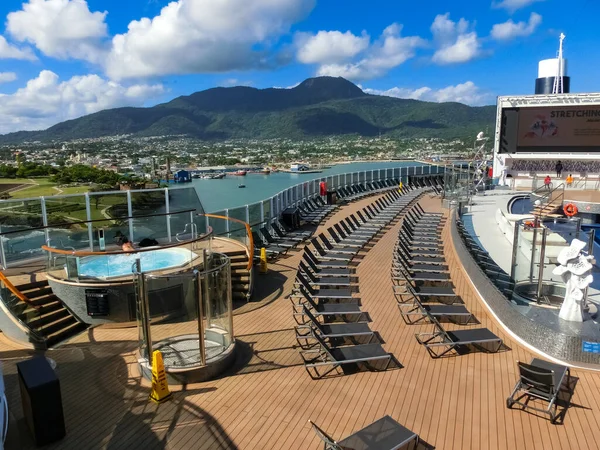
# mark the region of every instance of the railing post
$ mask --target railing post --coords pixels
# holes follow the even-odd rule
[[[234,337],[233,324],[233,317],[232,310],[233,312],[232,299],[232,291],[231,268],[231,263],[228,259],[227,268],[227,294],[228,302],[227,311],[229,311],[229,326],[230,338],[233,342]],[[250,295],[252,292],[250,290]]]
[[[537,294],[536,296],[538,304],[542,296],[543,280],[545,264],[544,266],[547,231],[547,228],[544,228],[542,234],[542,240],[540,252],[540,260],[538,272],[538,279]]]
[[[533,232],[532,247],[531,251],[530,268],[529,281],[532,282],[533,280],[534,271],[535,257],[536,245],[538,228],[536,223]]]
[[[210,268],[208,266],[208,261],[206,249],[203,249],[203,270],[205,274],[204,277],[205,281],[204,286],[204,295],[206,310],[206,314],[208,329],[211,325],[210,323],[210,319],[212,316],[211,306],[209,285],[210,281],[210,276],[209,272]]]
[[[93,227],[92,223],[88,222],[92,220],[91,212],[90,197],[88,192],[87,191],[84,195],[85,200],[86,212],[86,220],[88,221],[87,225],[88,231],[89,247],[90,251],[94,251],[93,244]]]
[[[127,190],[126,193],[128,211],[128,215],[129,219],[128,219],[130,242],[135,242],[134,230],[133,225],[133,218],[132,220],[133,213],[132,209],[131,192],[130,190]]]
[[[249,209],[249,205],[246,205],[245,207],[245,211],[246,223],[250,223]]]
[[[170,219],[171,219],[170,212],[170,205],[168,189],[166,188],[164,189],[165,197],[165,202],[166,222],[168,241],[171,242],[172,240],[171,228]],[[206,218],[207,220],[207,231],[208,229],[208,218]]]
[[[140,317],[139,319],[141,323],[143,339],[144,339],[146,346],[146,355],[141,354],[143,358],[145,356],[147,361],[151,362],[152,346],[150,324],[148,293],[145,276],[141,271],[141,264],[140,259],[137,259],[135,263],[136,269],[137,284],[138,306]]]
[[[515,224],[513,240],[513,250],[511,268],[511,279],[516,282],[517,253],[519,250],[518,245],[520,225],[520,221],[516,221]]]
[[[263,223],[265,222],[264,211],[264,201],[261,201],[260,204],[260,222]],[[249,224],[249,221],[248,222]]]
[[[230,224],[229,220],[227,220],[225,225],[228,238],[230,238]],[[225,209],[225,217],[227,217],[227,219],[229,219],[229,209]]]
[[[41,196],[43,197],[40,197],[41,212],[42,218],[42,223],[44,227],[47,227],[48,225],[46,206],[45,197]],[[44,229],[46,243],[48,244],[49,240],[49,232],[48,227]],[[90,237],[90,242],[92,242],[91,235]],[[88,203],[87,200],[86,203]]]
[[[202,278],[198,270],[194,270],[196,297],[198,304],[198,328],[199,342],[200,362],[201,366],[206,364],[205,339],[204,320],[203,322],[204,313],[204,309],[202,289]]]

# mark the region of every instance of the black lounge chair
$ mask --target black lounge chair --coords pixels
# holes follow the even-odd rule
[[[320,267],[317,262],[315,262],[316,259],[312,253],[306,251],[303,255],[303,262],[307,264],[310,269],[320,278],[329,277],[347,277],[351,278],[355,273],[355,269],[346,267],[338,268],[332,268]]]
[[[429,315],[429,319],[434,327],[434,331],[430,333],[423,332],[415,334],[417,341],[426,348],[432,358],[439,358],[454,350],[455,351],[462,347],[472,346],[492,352],[498,352],[503,344],[502,339],[497,336],[487,328],[477,328],[461,330],[445,331],[435,317]]]
[[[319,270],[319,271],[327,269],[327,270],[334,269],[346,270],[354,272],[355,269],[351,266],[349,266],[349,261],[325,260],[326,259],[320,260],[309,250],[305,248],[305,258],[311,260]]]
[[[283,239],[275,239],[265,227],[261,227],[259,231],[264,239],[268,244],[290,249],[290,248],[294,248],[298,245],[298,241]]]
[[[311,238],[311,243],[318,253],[321,260],[330,261],[343,261],[347,263],[351,261],[354,255],[346,254],[348,253],[332,252],[328,252],[322,247],[317,238]]]
[[[420,286],[416,287],[408,282],[401,286],[399,285],[393,286],[395,299],[398,303],[403,304],[411,301],[411,300],[416,300],[423,304],[434,302],[450,305],[458,303],[463,304],[462,298],[454,292],[453,286]],[[403,296],[411,296],[408,300],[404,299]]]
[[[319,287],[319,289],[324,286],[328,287],[344,287],[349,288],[357,283],[356,276],[353,280],[349,277],[340,277],[326,276],[322,277],[314,274],[304,262],[300,260],[299,266],[299,270],[307,277],[310,282],[310,284]]]
[[[406,324],[410,325],[418,323],[424,320],[428,320],[429,317],[434,317],[439,320],[443,318],[462,325],[468,325],[474,318],[473,314],[463,305],[440,305],[422,304],[416,299],[412,305],[406,304],[398,304],[399,309],[403,319]]]
[[[294,310],[294,318],[299,325],[305,325],[306,321],[301,307],[308,305],[312,310],[315,316],[323,317],[326,322],[338,321],[349,322],[363,322],[368,321],[368,316],[365,312],[361,311],[359,303],[343,303],[315,302],[301,286],[299,290],[306,303],[298,305],[292,302]],[[298,320],[299,316],[302,319]]]
[[[528,408],[549,415],[552,423],[556,423],[558,409],[557,405],[558,397],[561,387],[565,381],[569,382],[570,376],[570,369],[565,366],[545,361],[534,357],[531,362],[528,364],[517,361],[520,378],[512,392],[507,399],[507,407],[510,409],[515,404],[522,406],[524,410]],[[528,400],[524,402],[519,402],[524,397],[533,397],[548,402],[548,407],[544,409],[530,406]]]
[[[302,349],[310,348],[315,345],[307,343],[314,340],[313,333],[317,333],[323,339],[335,341],[346,341],[350,340],[353,344],[370,343],[374,340],[378,340],[377,334],[371,330],[367,322],[337,323],[322,323],[311,313],[310,309],[303,305],[302,313],[308,320],[306,325],[300,325],[296,327],[296,338]],[[362,342],[355,342],[360,339]]]
[[[319,345],[319,349],[301,350],[300,354],[304,361],[304,365],[311,378],[315,379],[319,379],[338,369],[351,365],[353,369],[357,366],[363,366],[371,370],[380,371],[384,371],[388,369],[393,360],[393,355],[385,351],[381,344],[377,343],[354,345],[339,347],[331,347],[317,334],[313,332],[313,336]]]
[[[314,289],[306,278],[301,272],[297,272],[296,279],[300,284],[312,298],[318,300],[322,299],[343,300],[354,300],[359,301],[358,298],[353,297],[351,289]]]
[[[311,421],[309,422],[318,436],[323,441],[325,450],[349,450],[353,449],[368,450],[394,450],[403,448],[407,448],[417,449],[419,441],[419,436],[415,433],[401,425],[389,416],[385,416],[366,427],[339,441],[335,441],[333,438]],[[410,448],[408,444],[412,444]]]

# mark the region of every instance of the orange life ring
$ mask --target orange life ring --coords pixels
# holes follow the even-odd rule
[[[570,204],[565,205],[563,209],[564,212],[567,217],[571,217],[575,216],[578,212],[578,210],[577,206],[572,203],[568,203]]]

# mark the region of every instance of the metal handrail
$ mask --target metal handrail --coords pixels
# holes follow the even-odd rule
[[[37,310],[39,307],[31,302],[30,299],[17,289],[10,281],[3,272],[0,272],[0,281],[21,301],[26,303],[30,306]]]
[[[540,200],[541,204],[548,204],[558,199],[562,199],[564,201],[566,183],[560,183],[558,186],[548,191],[546,186],[542,186],[536,189],[530,193],[530,197],[533,196],[540,197],[536,200]],[[553,194],[560,190],[561,192],[556,198]],[[541,193],[544,192],[544,195],[538,195],[538,193]],[[538,214],[538,218],[541,218],[541,214]]]
[[[237,223],[243,224],[245,229],[248,236],[248,242],[249,242],[247,250],[248,252],[248,262],[247,269],[248,271],[252,270],[254,249],[254,244],[251,226],[248,223],[238,219],[224,216],[207,213],[204,214],[200,214],[201,216],[218,219],[229,221]]]
[[[158,247],[152,247],[137,249],[133,251],[106,251],[102,252],[86,251],[66,250],[49,247],[46,245],[41,246],[42,249],[51,253],[80,257],[89,256],[97,256],[116,255],[140,253],[182,246],[183,245],[197,242],[205,239],[213,234],[213,229],[209,226],[208,232],[194,239],[186,241],[177,242],[172,244],[162,245]]]

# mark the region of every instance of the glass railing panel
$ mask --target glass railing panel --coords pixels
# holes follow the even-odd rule
[[[14,266],[20,262],[42,257],[43,253],[41,247],[46,241],[46,231],[34,229],[44,226],[42,212],[42,203],[40,199],[34,200],[12,201],[0,202],[0,247],[0,253],[3,265],[7,266],[11,265]],[[50,220],[55,220],[53,215]]]
[[[156,241],[161,244],[172,242],[174,234],[183,230],[186,223],[190,222],[189,215],[185,217],[178,215],[171,216],[170,230],[169,227],[169,217],[164,215],[159,215],[167,212],[165,194],[164,190],[154,190],[145,192],[139,192],[131,191],[131,196],[132,216],[147,216],[132,219],[134,235],[131,239],[135,242],[145,239],[149,241]]]
[[[265,218],[261,218],[261,205],[264,205],[264,201],[263,203],[255,203],[248,206],[248,223],[252,225],[255,224],[262,223],[269,218],[265,214]]]
[[[230,228],[227,237],[234,239],[241,242],[245,244],[246,242],[247,231],[246,230],[245,225],[235,222],[230,222],[229,226]],[[245,206],[243,207],[229,209],[229,217],[243,222],[247,222],[247,209]]]
[[[196,287],[196,280],[193,273],[165,277],[146,276],[146,283],[150,321],[150,334],[152,342],[152,350],[161,350],[165,367],[171,369],[191,367],[199,365],[202,361],[201,348],[199,338],[199,299]]]
[[[231,328],[231,301],[229,285],[229,262],[226,257],[219,255],[215,255],[211,262],[212,263],[211,270],[207,273],[203,275],[208,288],[208,294],[204,299],[204,309],[207,320],[207,327],[206,329],[207,339],[216,343],[221,342],[224,351],[232,342],[233,331]]]
[[[263,205],[264,216],[265,220],[272,219],[270,218],[274,217],[271,210],[271,199],[267,199],[269,200],[262,201]]]
[[[213,236],[222,236],[226,235],[227,229],[227,221],[225,220],[209,217],[208,219],[209,225],[213,230]],[[210,214],[221,216],[226,216],[227,212],[228,211],[223,210],[219,211]]]

